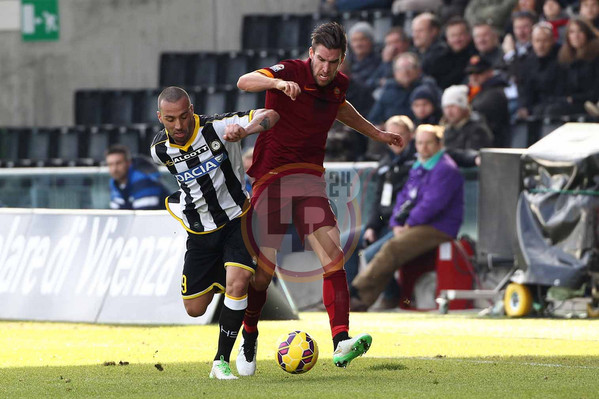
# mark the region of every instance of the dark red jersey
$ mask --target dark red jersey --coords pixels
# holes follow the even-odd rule
[[[254,150],[253,164],[247,173],[251,176],[258,179],[282,166],[295,163],[305,163],[314,164],[321,168],[324,158],[327,135],[329,130],[336,118],[339,107],[345,102],[345,97],[349,82],[348,77],[341,73],[337,73],[333,81],[325,87],[319,87],[314,80],[311,70],[311,60],[286,60],[268,68],[264,68],[257,71],[267,76],[295,82],[300,86],[301,93],[294,101],[280,90],[268,90],[266,94],[265,108],[273,109],[279,113],[280,119],[276,125],[268,131],[259,134]]]

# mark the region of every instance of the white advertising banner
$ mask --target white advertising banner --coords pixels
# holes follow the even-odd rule
[[[0,318],[7,319],[116,323],[205,324],[211,322],[219,298],[215,299],[204,316],[195,319],[188,316],[184,309],[180,293],[180,283],[187,233],[166,211],[80,211],[11,209],[0,209]]]

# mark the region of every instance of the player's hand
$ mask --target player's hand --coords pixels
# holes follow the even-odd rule
[[[291,81],[279,80],[277,83],[276,88],[284,93],[288,96],[294,101],[301,92],[300,86],[295,82]]]
[[[236,142],[239,141],[244,138],[248,135],[246,130],[241,126],[237,124],[230,124],[232,125],[227,125],[225,128],[225,133],[223,137],[226,141],[232,142]]]
[[[390,145],[395,145],[403,148],[407,142],[401,134],[384,131],[379,134],[380,141],[384,142]]]
[[[403,226],[395,226],[393,227],[393,231],[394,237],[398,237],[402,235],[402,233],[408,230],[409,226],[405,225]]]

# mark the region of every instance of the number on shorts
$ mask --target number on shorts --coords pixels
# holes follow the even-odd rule
[[[181,287],[181,291],[184,295],[187,291],[187,282],[186,275],[182,275]]]

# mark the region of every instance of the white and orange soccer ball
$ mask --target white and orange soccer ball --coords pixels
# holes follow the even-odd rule
[[[307,333],[300,331],[294,331],[290,333],[283,335],[279,340],[275,356],[277,362],[283,370],[289,373],[296,374],[304,373],[313,368],[317,361],[319,353],[317,343]]]

